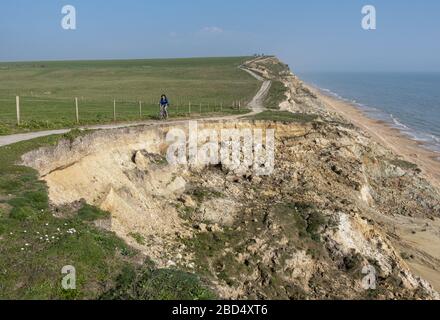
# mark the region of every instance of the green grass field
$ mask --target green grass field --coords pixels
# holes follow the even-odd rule
[[[280,105],[286,98],[286,93],[288,89],[287,89],[281,81],[273,81],[267,96],[264,103],[266,108],[269,109],[274,110],[278,110],[280,109]]]
[[[293,113],[286,111],[279,111],[267,110],[258,114],[247,117],[246,118],[251,120],[264,121],[277,121],[287,123],[307,123],[312,122],[318,119],[318,116],[311,114],[297,113]]]
[[[260,83],[251,76],[237,68],[248,57],[232,57],[226,58],[157,59],[153,60],[87,61],[33,62],[0,63],[0,135],[25,131],[71,127],[76,125],[74,97],[79,98],[79,109],[80,125],[113,122],[113,100],[116,99],[116,116],[117,122],[153,118],[158,115],[158,102],[161,94],[166,93],[170,99],[172,116],[186,116],[189,112],[189,105],[191,101],[191,112],[196,114],[229,113],[240,112],[234,107],[234,101],[240,100],[244,106],[259,89]],[[15,98],[20,95],[21,126],[16,126]],[[139,113],[139,101],[143,102],[142,117]]]
[[[56,144],[60,138],[72,139],[77,134],[85,134],[77,130],[65,136],[52,136],[31,140],[0,148],[0,300],[9,299],[179,299],[191,300],[210,299],[215,297],[200,277],[177,270],[159,269],[148,259],[141,263],[145,257],[111,232],[96,227],[93,221],[108,217],[108,213],[86,204],[77,210],[72,208],[58,208],[56,218],[49,204],[47,185],[39,180],[38,173],[33,169],[17,165],[21,155],[35,148]],[[63,290],[61,286],[62,275],[61,271],[64,265],[74,265],[77,273],[77,290]]]

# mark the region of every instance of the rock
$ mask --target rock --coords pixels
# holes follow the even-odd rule
[[[183,193],[185,191],[186,187],[186,180],[181,177],[176,177],[169,185],[168,183],[167,189],[170,193],[179,194]]]
[[[178,266],[177,265],[174,261],[170,260],[167,262],[167,267],[169,268],[174,267]]]
[[[191,196],[185,194],[181,196],[179,200],[187,207],[191,208],[195,208],[197,207],[197,203],[193,200]]]
[[[143,153],[141,151],[137,151],[135,154],[134,158],[134,162],[139,169],[144,171],[147,170],[151,162],[150,161],[147,157],[145,157]]]
[[[211,232],[215,233],[218,232],[222,232],[223,230],[218,224],[214,224],[209,226],[208,227],[208,231]]]
[[[404,170],[399,167],[397,167],[395,171],[395,175],[398,177],[401,177],[405,175],[407,173]]]
[[[199,230],[202,232],[207,232],[207,225],[203,223],[202,222],[199,226]]]
[[[262,182],[262,178],[258,176],[252,176],[252,180],[251,178],[252,183],[256,184],[260,184]]]

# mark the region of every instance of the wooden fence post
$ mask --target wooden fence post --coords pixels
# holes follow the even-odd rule
[[[202,112],[202,103],[200,103],[200,115]]]
[[[221,112],[223,112],[223,102],[221,102],[220,109]]]
[[[116,121],[116,101],[114,98],[113,105],[113,116],[115,123]]]
[[[142,120],[142,103],[143,102],[139,101],[139,115]]]
[[[78,125],[79,123],[79,111],[78,102],[78,98],[75,98],[75,103],[76,117],[76,121]]]
[[[189,113],[191,116],[191,102],[189,102]]]
[[[16,110],[17,120],[17,124],[19,127],[21,123],[20,118],[20,100],[19,96],[16,96]]]

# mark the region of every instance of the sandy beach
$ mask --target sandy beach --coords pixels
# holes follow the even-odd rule
[[[323,93],[317,88],[307,84],[307,87],[315,93],[321,100],[325,102],[329,109],[340,114],[350,121],[355,125],[364,130],[377,142],[387,147],[407,161],[417,164],[422,171],[423,175],[434,185],[440,189],[440,162],[439,160],[440,154],[431,151],[424,147],[422,143],[413,140],[396,129],[391,127],[385,122],[370,118],[364,114],[361,110],[351,103],[332,97]]]
[[[375,219],[387,233],[395,248],[402,252],[413,254],[417,258],[406,261],[407,265],[412,271],[430,282],[436,290],[440,291],[440,272],[438,262],[440,258],[440,253],[438,249],[440,245],[439,228],[440,222],[437,218],[434,221],[394,215],[390,217],[378,214]],[[327,106],[330,110],[338,113],[366,132],[378,143],[387,147],[407,161],[417,164],[422,171],[424,177],[440,190],[440,167],[439,154],[429,150],[420,143],[411,139],[396,129],[391,127],[385,122],[370,118],[354,105],[323,93],[317,88],[307,85]]]

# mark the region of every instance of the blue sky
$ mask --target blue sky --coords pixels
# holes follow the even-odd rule
[[[256,53],[276,54],[297,71],[440,71],[440,1],[428,0],[413,1],[405,0],[273,0],[269,1],[247,0],[123,0],[38,0],[1,0],[0,5],[0,61],[87,59],[109,59],[246,55]],[[377,8],[377,31],[366,31],[361,28],[361,8],[369,3]],[[67,31],[61,28],[61,8],[68,3],[76,7],[77,13],[77,30]]]

